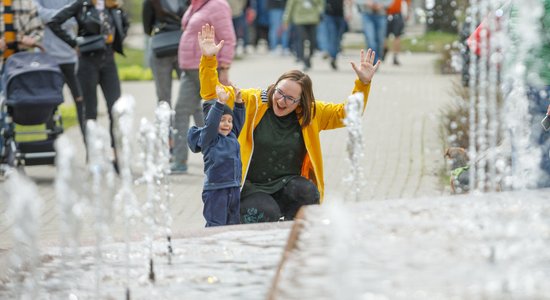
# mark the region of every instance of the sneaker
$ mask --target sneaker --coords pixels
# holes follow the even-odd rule
[[[170,171],[171,169],[171,174],[186,174],[188,169],[188,168],[187,164],[183,163],[172,163],[171,166]]]

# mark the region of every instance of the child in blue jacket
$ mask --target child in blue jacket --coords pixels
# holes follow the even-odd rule
[[[202,196],[204,206],[203,215],[206,220],[206,227],[240,223],[240,187],[242,172],[242,167],[239,143],[237,139],[244,122],[245,110],[239,90],[236,89],[235,107],[233,111],[225,104],[230,96],[222,87],[216,87],[218,99],[204,102],[203,109],[205,117],[205,127],[192,126],[188,132],[188,146],[194,153],[203,152],[205,178]]]

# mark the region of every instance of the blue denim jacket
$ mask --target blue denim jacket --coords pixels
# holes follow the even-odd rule
[[[219,126],[223,111],[224,105],[216,101],[209,110],[204,127],[192,126],[188,132],[188,143],[190,150],[196,153],[202,152],[204,163],[204,172],[206,176],[204,182],[203,190],[212,190],[240,186],[242,174],[242,166],[240,154],[240,146],[237,139],[243,125],[245,114],[244,104],[235,103],[232,132],[226,136],[218,133]]]

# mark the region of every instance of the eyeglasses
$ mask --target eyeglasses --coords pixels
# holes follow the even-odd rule
[[[299,102],[300,100],[300,98],[296,99],[291,96],[289,96],[283,93],[280,89],[276,87],[274,91],[286,101],[284,102],[289,101],[293,104],[295,104]]]

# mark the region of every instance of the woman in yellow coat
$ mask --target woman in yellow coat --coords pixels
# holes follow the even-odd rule
[[[241,223],[267,222],[282,220],[292,220],[302,205],[318,204],[322,201],[324,189],[322,156],[319,135],[320,131],[342,127],[345,116],[344,104],[327,103],[315,100],[310,77],[301,71],[295,70],[282,74],[267,90],[255,89],[240,89],[246,111],[244,124],[239,137],[243,170],[243,183],[241,193]],[[218,79],[216,54],[223,46],[223,40],[216,44],[213,26],[206,24],[198,35],[199,43],[202,53],[199,71],[202,98],[208,100],[216,98],[216,86],[221,84]],[[374,63],[375,53],[369,49],[366,53],[361,49],[361,60],[359,64],[352,63],[352,67],[357,75],[353,93],[363,92],[365,106],[367,101],[371,81],[380,63]],[[233,106],[234,90],[226,86],[231,95],[227,105]]]

